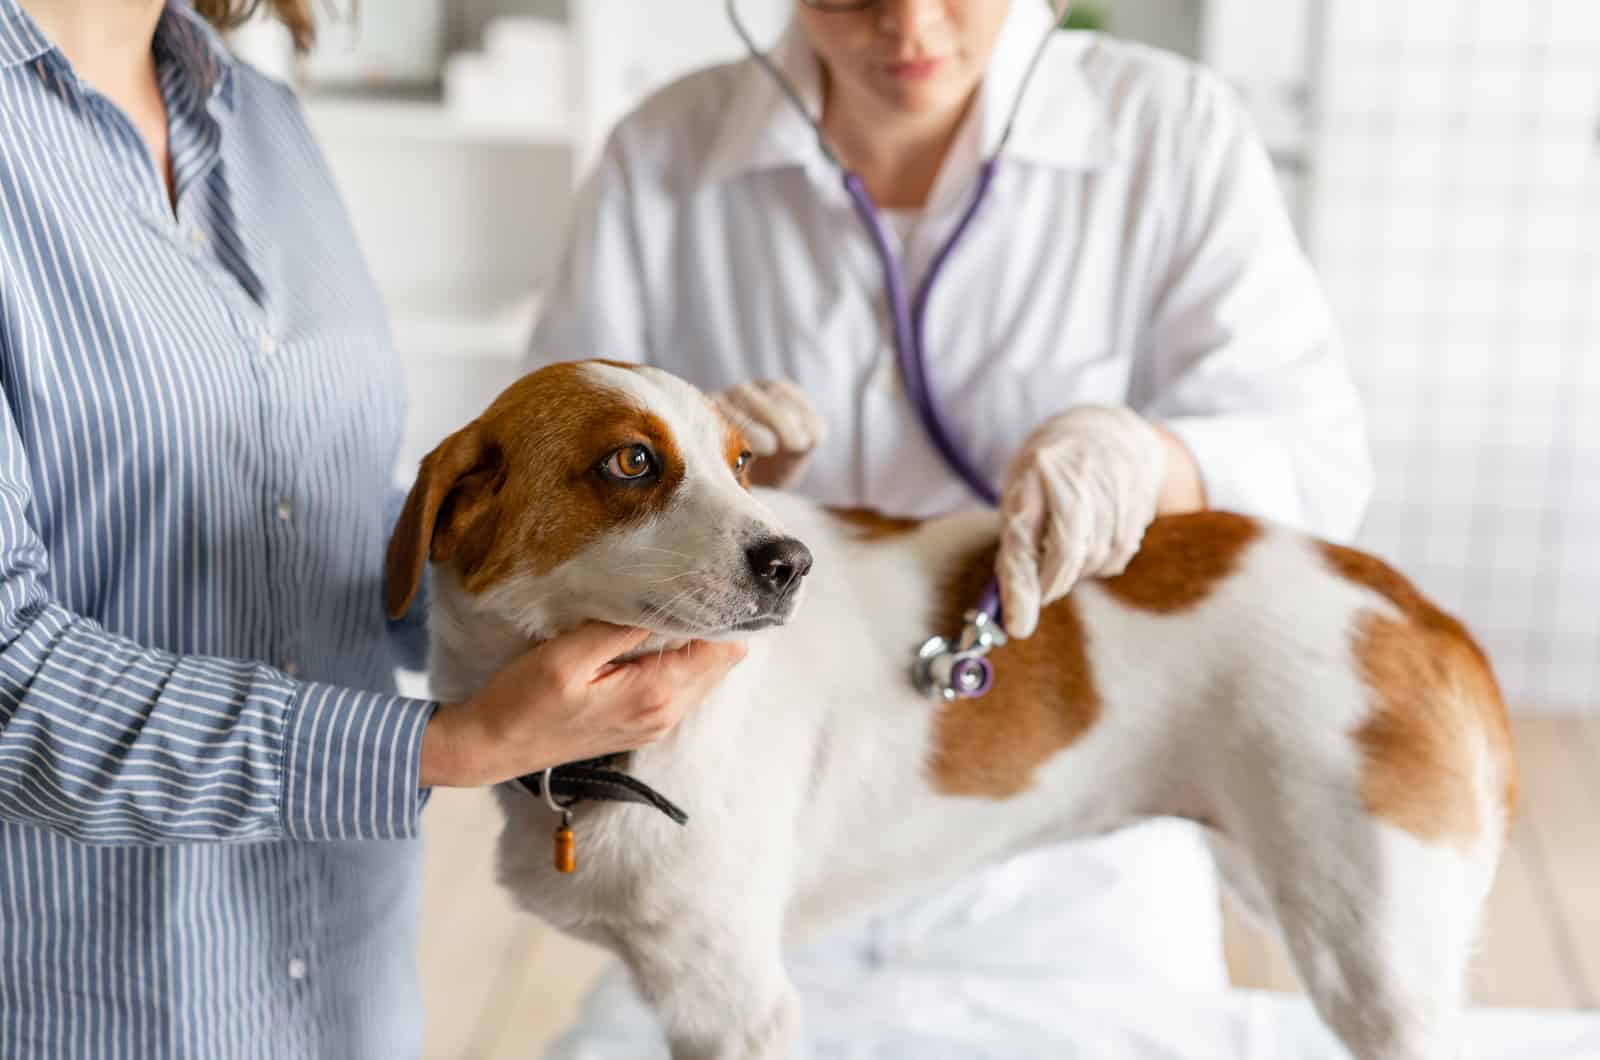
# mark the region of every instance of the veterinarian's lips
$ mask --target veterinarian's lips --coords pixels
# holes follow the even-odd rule
[[[942,71],[946,61],[942,58],[933,58],[912,58],[888,61],[881,64],[880,69],[892,79],[907,82],[917,82],[929,80]]]

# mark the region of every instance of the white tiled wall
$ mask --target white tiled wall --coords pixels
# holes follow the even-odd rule
[[[1463,617],[1485,642],[1513,703],[1600,713],[1600,4],[1593,0],[1329,0],[1311,239],[1369,404],[1380,481],[1362,543],[1392,559],[1437,600]]]

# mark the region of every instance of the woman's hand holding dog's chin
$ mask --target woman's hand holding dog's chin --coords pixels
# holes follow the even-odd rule
[[[471,787],[495,784],[565,763],[634,749],[664,737],[746,655],[743,643],[692,642],[679,649],[619,664],[613,661],[639,646],[650,635],[646,631],[592,623],[534,647],[496,672],[472,698],[441,705],[424,730],[421,760],[421,786]]]

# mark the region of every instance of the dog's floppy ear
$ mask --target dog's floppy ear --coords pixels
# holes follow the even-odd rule
[[[430,556],[436,563],[458,558],[469,570],[481,560],[492,540],[496,511],[495,496],[504,480],[505,463],[501,449],[487,438],[485,431],[476,422],[450,436],[425,457],[388,543],[386,558],[386,606],[391,619],[399,619],[410,605]]]

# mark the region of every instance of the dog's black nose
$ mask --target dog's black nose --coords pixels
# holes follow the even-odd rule
[[[764,592],[779,597],[786,595],[812,568],[812,555],[803,543],[793,538],[775,538],[760,543],[747,549],[747,558],[757,586]]]

